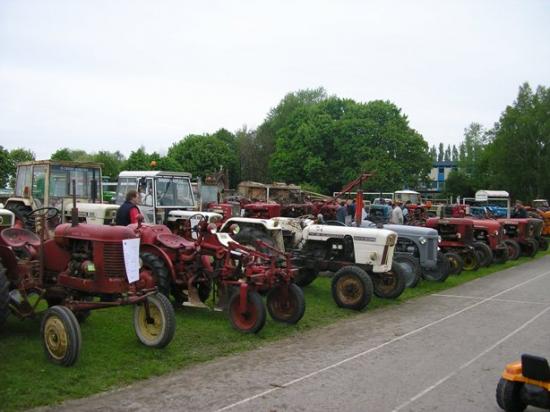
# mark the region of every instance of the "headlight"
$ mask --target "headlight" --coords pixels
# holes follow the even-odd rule
[[[499,235],[499,231],[497,230],[495,230],[494,235],[497,236]]]
[[[440,236],[438,236],[438,243],[441,243],[442,241],[442,237]]]
[[[422,237],[419,238],[419,243],[422,245],[426,244],[427,242],[426,238]]]
[[[461,233],[457,233],[457,239],[461,239]]]
[[[372,252],[370,255],[371,262],[372,261],[376,261],[377,255],[377,253],[376,252]]]

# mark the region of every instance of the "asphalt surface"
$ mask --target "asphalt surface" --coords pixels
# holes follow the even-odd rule
[[[398,306],[364,313],[358,317],[274,343],[257,350],[217,360],[89,398],[67,402],[58,407],[44,409],[66,411],[146,411],[150,410],[179,411],[466,411],[500,411],[495,400],[496,385],[505,364],[518,359],[522,352],[550,356],[550,255],[516,268],[508,269],[443,292],[406,302]]]

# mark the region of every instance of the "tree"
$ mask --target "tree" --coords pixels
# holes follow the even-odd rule
[[[376,173],[365,185],[365,189],[384,190],[394,190],[405,187],[414,187],[425,178],[431,167],[431,162],[428,146],[420,134],[409,127],[408,120],[394,104],[386,101],[374,101],[364,104],[348,99],[341,99],[332,96],[317,103],[297,108],[288,117],[285,124],[277,131],[276,150],[270,161],[270,173],[276,179],[294,183],[303,183],[316,185],[329,193],[338,190],[347,182],[355,178],[362,170]],[[412,163],[404,159],[416,159]]]
[[[448,145],[445,151],[444,156],[444,161],[449,162],[451,159],[451,149],[450,145]]]
[[[11,188],[15,187],[16,169],[18,163],[27,161],[31,161],[35,160],[35,155],[32,151],[22,148],[16,148],[9,152],[10,161],[11,161],[9,176],[9,185]]]
[[[133,171],[151,170],[154,168],[151,164],[152,160],[157,161],[158,154],[150,154],[146,153],[144,145],[135,151],[132,151],[129,156],[124,165],[124,170]]]
[[[93,156],[84,151],[85,150],[77,149],[76,150],[67,148],[59,149],[51,155],[51,160],[62,161],[77,161],[81,162],[92,161]]]
[[[263,123],[258,127],[254,141],[257,151],[255,155],[267,162],[276,149],[276,142],[279,131],[287,125],[289,120],[295,112],[315,105],[327,99],[327,94],[324,88],[321,87],[316,89],[309,89],[301,90],[287,94],[276,107],[271,109]],[[268,168],[259,169],[254,181],[267,182],[271,177]]]
[[[124,155],[120,151],[112,152],[104,151],[100,151],[97,153],[92,155],[92,161],[102,164],[102,174],[106,177],[110,177],[112,181],[116,181],[117,178],[124,165],[125,159]]]
[[[447,195],[454,196],[470,197],[475,194],[475,190],[470,177],[461,171],[457,171],[453,170],[449,174],[445,182],[445,192]]]
[[[434,163],[435,162],[437,161],[437,150],[435,145],[432,145],[429,152],[430,157]]]
[[[493,173],[492,179],[494,184],[508,189],[514,197],[525,200],[550,196],[550,147],[550,125],[548,114],[550,110],[550,89],[542,86],[537,87],[534,93],[528,83],[524,83],[519,89],[517,98],[512,105],[507,107],[501,115],[499,121],[489,135],[493,139],[488,145],[487,163]]]
[[[12,169],[12,162],[9,155],[9,152],[0,145],[0,188],[5,188],[9,181],[10,172]]]
[[[459,152],[456,146],[454,145],[453,144],[452,149],[451,161],[456,162],[458,162],[459,158]]]
[[[444,144],[440,142],[439,147],[437,161],[440,162],[442,162],[444,159]]]
[[[214,136],[210,135],[190,135],[175,143],[169,148],[168,156],[180,164],[184,170],[191,173],[195,176],[205,177],[210,174],[217,172],[222,168],[225,169],[234,161],[234,155],[225,142]]]

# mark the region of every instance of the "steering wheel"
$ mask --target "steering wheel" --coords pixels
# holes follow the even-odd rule
[[[28,213],[27,212],[26,218],[29,219],[33,220],[37,218],[44,217],[46,221],[50,221],[54,219],[59,216],[60,212],[59,209],[52,207],[44,207],[36,209],[35,209]]]
[[[193,220],[198,220],[197,224],[193,227],[190,228],[192,229],[190,230],[194,230],[197,232],[199,231],[199,227],[202,222],[207,220],[203,214],[197,213],[198,214],[191,215],[188,219],[190,226],[191,226],[191,222]]]

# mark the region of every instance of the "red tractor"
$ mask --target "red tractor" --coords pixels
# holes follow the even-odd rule
[[[542,235],[543,225],[543,221],[539,219],[527,218],[508,218],[504,219],[496,219],[502,224],[504,236],[511,248],[515,248],[512,259],[517,259],[522,254],[531,257],[535,256],[538,250],[548,250],[548,241]],[[508,241],[513,241],[513,243]]]
[[[244,211],[244,217],[256,218],[265,219],[269,219],[281,216],[281,205],[277,203],[254,202],[248,204],[243,207]]]
[[[78,320],[82,321],[89,315],[91,310],[126,305],[134,305],[134,326],[137,337],[144,345],[161,348],[165,346],[172,340],[175,330],[175,314],[169,300],[157,292],[155,285],[155,268],[140,267],[136,236],[131,229],[125,227],[78,224],[78,219],[73,219],[73,223],[59,225],[55,229],[53,238],[47,239],[43,228],[40,236],[28,230],[19,228],[5,229],[0,234],[0,327],[5,321],[10,311],[20,319],[36,317],[40,301],[46,301],[49,307],[42,316],[41,331],[45,354],[52,362],[66,366],[74,364],[79,356],[81,345],[81,335]],[[46,219],[54,219],[59,212],[52,208],[41,208],[30,212],[31,218],[40,215],[36,220],[44,228]],[[77,211],[73,207],[73,216],[78,216]]]
[[[293,283],[294,274],[289,255],[280,252],[264,243],[257,246],[266,253],[243,246],[233,241],[227,233],[217,233],[215,225],[209,224],[198,215],[199,222],[195,228],[199,233],[197,241],[190,241],[170,232],[168,227],[161,225],[129,225],[141,238],[141,246],[142,258],[147,266],[158,269],[159,276],[157,280],[160,291],[167,296],[172,295],[178,305],[201,307],[207,307],[204,302],[212,295],[213,304],[222,309],[226,309],[233,327],[242,332],[255,333],[261,330],[265,324],[266,312],[260,293],[267,292],[266,301],[268,312],[274,320],[291,324],[297,323],[303,316],[305,309],[305,302],[302,290]]]
[[[474,238],[474,222],[472,219],[454,218],[447,218],[443,219],[437,218],[427,218],[425,226],[437,230],[441,239],[439,246],[451,263],[451,274],[459,274],[462,269],[467,270],[478,270],[483,259],[482,250],[485,245],[481,246]]]
[[[471,219],[474,223],[474,238],[476,242],[476,248],[483,253],[481,254],[483,258],[480,266],[489,266],[493,261],[496,263],[503,263],[507,261],[509,256],[508,246],[503,239],[503,229],[498,221],[487,219]]]

